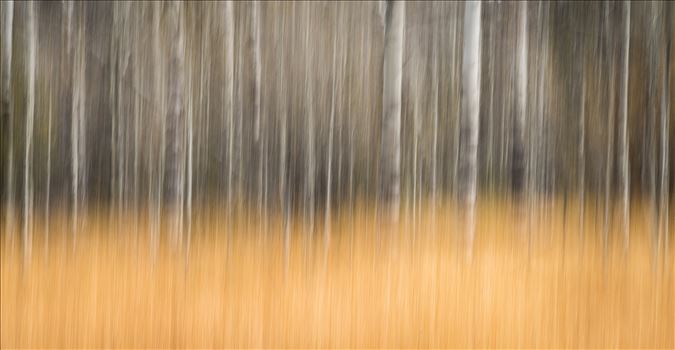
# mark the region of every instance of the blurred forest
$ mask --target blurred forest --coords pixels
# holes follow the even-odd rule
[[[3,2],[2,69],[2,174],[3,214],[7,219],[55,209],[108,208],[113,212],[146,210],[157,217],[165,204],[190,212],[210,203],[239,204],[260,210],[300,211],[311,217],[361,200],[372,201],[390,184],[382,169],[391,168],[386,154],[395,148],[399,162],[395,168],[402,203],[413,203],[424,198],[455,198],[466,178],[467,135],[477,131],[476,184],[478,196],[558,196],[606,198],[606,205],[624,197],[646,199],[660,206],[672,200],[675,176],[668,166],[674,163],[672,64],[673,6],[668,2],[486,2],[478,6],[478,127],[462,128],[467,91],[462,82],[468,34],[467,2],[404,2],[400,93],[400,131],[396,140],[383,137],[386,118],[383,108],[387,19],[394,2],[202,2],[190,3],[128,2]]]
[[[675,4],[668,1],[325,1],[1,1],[0,259],[0,348],[223,347],[381,347],[674,348],[675,288],[674,230],[675,148],[673,49]]]

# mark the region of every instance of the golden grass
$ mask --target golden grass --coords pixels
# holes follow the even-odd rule
[[[312,237],[303,230],[301,220],[293,220],[290,253],[286,258],[282,230],[277,218],[254,221],[240,215],[231,223],[216,208],[195,217],[190,252],[173,249],[165,238],[155,260],[149,252],[147,219],[109,220],[105,215],[89,214],[74,248],[65,215],[52,218],[48,252],[41,221],[36,222],[32,258],[24,261],[17,238],[2,241],[0,265],[0,344],[2,348],[27,347],[430,347],[675,347],[675,294],[673,274],[675,252],[654,258],[650,237],[652,219],[647,208],[634,205],[630,249],[624,254],[616,219],[611,227],[608,253],[602,254],[602,218],[587,206],[584,240],[580,240],[577,207],[568,207],[564,218],[560,200],[537,207],[548,215],[537,215],[493,201],[481,204],[477,210],[477,235],[472,256],[468,258],[453,206],[423,207],[415,225],[411,215],[404,215],[396,228],[375,221],[374,210],[365,207],[335,215],[329,248],[325,249],[320,224]]]

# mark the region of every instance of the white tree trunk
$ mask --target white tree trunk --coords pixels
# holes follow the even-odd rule
[[[185,171],[186,175],[185,184],[185,210],[183,216],[186,221],[185,227],[186,245],[186,256],[188,255],[191,241],[193,186],[194,132],[194,99],[193,94],[194,74],[193,70],[194,64],[192,61],[192,55],[187,55],[186,73],[187,77],[186,81],[187,89],[185,93],[186,105],[186,129],[185,140],[186,144],[185,165]]]
[[[437,196],[437,185],[438,141],[438,130],[439,108],[439,96],[440,92],[439,85],[440,80],[438,76],[439,72],[438,65],[438,52],[437,47],[438,43],[435,39],[432,43],[433,47],[432,52],[432,90],[431,90],[433,105],[433,120],[432,161],[432,175],[431,184],[432,206],[434,222],[435,225],[435,212]]]
[[[140,157],[141,153],[140,146],[140,133],[141,107],[141,94],[144,90],[142,85],[144,81],[142,77],[143,67],[141,67],[141,56],[139,53],[141,50],[141,40],[134,40],[132,56],[133,64],[133,83],[132,87],[133,95],[133,113],[134,121],[133,147],[134,151],[133,162],[133,182],[132,207],[132,213],[134,224],[134,235],[137,235],[138,231],[139,194],[140,174]],[[134,15],[133,26],[133,36],[140,36],[141,30],[141,21],[138,17],[144,17],[144,6],[140,3],[135,3],[136,11],[141,13]]]
[[[264,143],[260,136],[261,130],[261,50],[260,25],[261,27],[260,10],[259,1],[253,1],[252,5],[251,38],[253,50],[254,80],[254,84],[253,88],[254,92],[254,139],[257,150],[258,162],[258,196],[257,200],[258,212],[258,217],[263,220],[263,189],[264,147]]]
[[[251,32],[253,45],[254,69],[255,78],[254,83],[254,109],[255,120],[254,133],[255,141],[258,142],[260,135],[260,110],[261,88],[261,63],[260,20],[260,8],[259,1],[253,1],[252,6],[252,28]]]
[[[225,32],[224,36],[225,42],[225,94],[225,98],[227,111],[223,113],[228,119],[228,149],[227,184],[228,208],[231,207],[232,178],[233,172],[234,124],[234,35],[234,25],[233,6],[232,1],[225,1],[223,4],[225,27]]]
[[[24,168],[24,202],[22,238],[24,258],[28,259],[31,255],[32,237],[31,229],[32,225],[33,195],[33,178],[32,169],[33,147],[33,133],[35,113],[35,75],[37,36],[37,23],[35,18],[36,14],[35,2],[31,1],[28,5],[27,34],[28,41],[27,50],[27,100],[26,123]]]
[[[489,191],[494,191],[494,169],[493,165],[494,134],[494,123],[495,119],[494,106],[495,92],[494,94],[496,77],[495,68],[495,53],[496,45],[494,40],[498,17],[497,12],[499,11],[498,4],[492,2],[491,7],[491,14],[487,31],[488,38],[487,49],[489,85],[488,120],[487,140],[486,144],[487,152],[486,160],[488,177],[488,187]]]
[[[477,1],[465,2],[464,23],[464,41],[462,71],[462,108],[461,131],[460,180],[460,198],[466,210],[466,226],[467,244],[468,250],[472,249],[474,234],[474,217],[477,183],[477,154],[479,127],[480,79],[481,49],[480,45],[481,27],[481,3]]]
[[[71,137],[72,165],[73,209],[73,247],[75,244],[80,222],[79,211],[80,203],[84,195],[84,189],[85,167],[83,164],[84,160],[85,140],[84,120],[85,116],[85,67],[84,12],[83,4],[80,4],[77,23],[77,36],[75,44],[75,52],[73,58],[73,96],[71,125],[72,131]]]
[[[669,153],[670,107],[670,91],[669,87],[670,67],[670,54],[672,37],[671,36],[672,4],[664,4],[665,10],[665,15],[664,20],[665,25],[664,32],[666,43],[664,59],[664,73],[662,77],[661,118],[661,176],[660,207],[661,233],[664,237],[665,258],[668,262],[669,236],[669,200],[670,196],[669,181]]]
[[[525,135],[527,115],[528,74],[528,3],[524,1],[519,2],[518,21],[518,31],[516,72],[517,86],[516,117],[514,125],[515,130],[513,144],[514,149],[513,156],[513,167],[512,179],[514,190],[518,193],[522,192],[525,181],[525,171],[526,167],[525,160]]]
[[[182,20],[182,3],[170,2],[168,10],[168,18],[170,45],[169,78],[168,84],[170,105],[167,116],[167,139],[168,145],[166,162],[168,187],[167,192],[167,202],[170,212],[172,224],[171,231],[173,236],[174,244],[178,244],[181,240],[183,200],[184,168],[185,155],[184,146],[185,127],[184,86],[185,79],[184,60],[184,38]]]
[[[629,170],[629,149],[627,131],[628,109],[628,93],[629,71],[630,27],[630,1],[625,1],[623,17],[624,23],[624,32],[623,73],[621,85],[621,89],[619,121],[619,150],[620,158],[622,199],[623,211],[623,227],[624,249],[628,249],[629,241],[629,189],[630,185]]]
[[[454,193],[459,196],[459,164],[460,152],[461,106],[461,81],[458,83],[456,78],[460,73],[461,60],[459,46],[461,42],[460,37],[463,28],[462,28],[460,19],[462,15],[460,11],[464,3],[455,2],[453,7],[454,29],[451,37],[452,57],[450,67],[450,84],[452,88],[452,93],[454,116],[453,152],[452,185]]]
[[[606,154],[605,181],[604,225],[603,226],[603,249],[605,253],[607,252],[609,235],[611,198],[612,168],[613,170],[614,148],[615,118],[615,80],[616,70],[613,63],[613,47],[609,42],[609,38],[606,38],[605,44],[607,47],[609,66],[608,83],[609,87],[608,91],[609,95],[608,118],[608,134]],[[605,34],[609,35],[611,31],[609,27],[609,8],[610,4],[606,2],[605,13]]]
[[[335,116],[336,93],[338,74],[336,68],[337,46],[337,39],[339,31],[337,22],[339,16],[339,12],[336,7],[336,12],[333,37],[332,68],[331,66],[332,78],[331,105],[329,128],[329,132],[326,181],[326,197],[324,221],[324,242],[327,248],[330,240],[330,227],[331,193],[332,169],[332,160]]]
[[[402,67],[405,20],[405,3],[401,1],[389,1],[386,6],[385,21],[383,76],[383,103],[382,107],[383,115],[381,158],[380,163],[382,174],[382,192],[383,198],[388,204],[391,217],[394,223],[398,221],[400,202],[400,173],[401,151],[401,101],[402,79]]]
[[[278,34],[277,41],[280,51],[277,70],[278,75],[277,88],[279,103],[279,109],[278,114],[280,119],[279,121],[281,129],[280,132],[279,172],[279,205],[281,209],[283,218],[284,242],[284,260],[287,266],[290,250],[290,213],[288,200],[289,198],[287,188],[287,133],[288,129],[287,110],[287,96],[285,90],[286,83],[285,78],[285,45],[284,41],[286,34],[286,17],[284,12],[281,19],[281,30]],[[283,6],[285,4],[279,3]]]
[[[155,174],[150,176],[151,181],[158,181],[151,186],[154,188],[153,209],[153,224],[150,232],[151,236],[151,252],[154,260],[156,257],[159,247],[162,204],[162,196],[164,181],[166,132],[165,93],[164,86],[165,60],[161,44],[161,30],[160,25],[163,6],[159,1],[152,3],[153,17],[153,57],[154,61],[153,68],[153,87],[155,94],[155,102],[156,122],[160,129],[159,136],[158,158],[153,167],[155,170]]]
[[[314,135],[313,95],[313,77],[311,76],[312,66],[312,61],[310,44],[311,16],[311,4],[306,2],[306,19],[305,42],[305,106],[305,110],[307,122],[307,142],[306,151],[307,163],[305,187],[306,208],[308,212],[307,216],[309,221],[308,227],[310,232],[314,232],[314,212],[315,206],[314,202],[316,165],[315,164]]]

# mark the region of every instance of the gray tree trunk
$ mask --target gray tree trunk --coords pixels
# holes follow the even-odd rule
[[[608,67],[609,72],[608,77],[608,99],[609,103],[608,110],[608,126],[607,130],[608,134],[607,142],[605,172],[605,188],[604,211],[603,238],[603,251],[607,253],[609,235],[610,217],[612,172],[614,155],[614,147],[615,119],[614,113],[615,101],[615,71],[613,59],[614,45],[610,42],[609,33],[611,33],[609,26],[610,21],[609,12],[610,3],[605,3],[605,44],[607,49]]]
[[[164,183],[165,155],[166,133],[165,120],[166,122],[164,79],[165,65],[165,61],[161,45],[161,13],[163,9],[163,5],[157,1],[152,4],[153,17],[152,15],[153,25],[153,57],[154,61],[153,68],[153,83],[155,103],[156,121],[160,128],[158,154],[156,163],[153,167],[155,174],[150,176],[153,192],[153,225],[150,231],[151,237],[151,253],[154,259],[158,251],[160,238],[160,230],[162,206],[162,195]]]
[[[85,165],[83,164],[85,161],[84,153],[85,149],[85,132],[84,128],[85,120],[85,102],[86,90],[85,41],[84,4],[80,3],[77,22],[77,36],[75,39],[75,50],[73,58],[73,97],[71,123],[72,180],[73,196],[73,245],[75,245],[80,223],[79,209],[84,195]]]
[[[405,20],[405,3],[401,1],[388,1],[386,5],[385,18],[383,77],[383,113],[381,157],[380,163],[382,174],[382,197],[388,204],[391,217],[394,222],[398,221],[400,202],[400,173],[401,151],[401,102],[403,49]]]
[[[459,171],[460,178],[459,197],[466,209],[466,222],[467,248],[471,249],[474,237],[474,217],[477,183],[477,155],[479,128],[480,84],[480,77],[481,49],[480,45],[481,29],[481,3],[477,1],[465,2],[464,21],[464,40],[462,70],[462,93],[461,148]]]
[[[259,1],[253,1],[252,6],[252,19],[251,26],[252,24],[251,32],[253,45],[254,71],[255,76],[254,85],[254,103],[255,127],[254,131],[255,141],[258,142],[260,135],[260,108],[261,90],[261,60],[260,53],[261,55],[260,28],[260,16]]]
[[[45,204],[45,251],[48,252],[49,241],[50,225],[50,205],[51,183],[51,169],[52,161],[51,157],[52,145],[52,118],[53,120],[52,111],[53,111],[52,106],[53,94],[51,90],[51,82],[50,85],[50,91],[49,96],[48,109],[47,154],[46,186],[45,201],[44,206]]]
[[[336,12],[333,37],[332,68],[331,67],[332,77],[331,106],[329,126],[329,135],[327,161],[326,196],[324,221],[324,242],[327,248],[330,240],[330,235],[331,193],[332,171],[332,159],[333,147],[336,99],[337,80],[339,75],[336,68],[337,46],[337,39],[339,31],[338,22],[339,14],[340,12],[336,8]]]
[[[627,132],[628,108],[628,93],[629,71],[630,32],[630,1],[625,1],[623,17],[624,25],[624,33],[623,70],[621,86],[620,108],[619,119],[619,147],[622,197],[623,221],[623,227],[624,249],[628,249],[629,239],[629,226],[630,222],[629,215],[629,189],[630,185],[629,170],[629,149]]]
[[[517,85],[516,117],[514,125],[512,185],[515,193],[520,194],[523,190],[525,182],[525,131],[527,116],[528,73],[528,20],[527,9],[528,3],[525,1],[520,1],[518,7],[518,28],[516,73]]]
[[[224,13],[223,13],[225,24],[225,32],[224,36],[225,42],[225,75],[225,94],[224,99],[228,104],[224,104],[227,109],[222,115],[227,115],[228,127],[227,184],[226,188],[228,199],[228,208],[231,208],[231,202],[230,204],[232,189],[234,134],[234,44],[234,25],[233,6],[232,1],[226,1],[222,4]]]
[[[581,58],[579,79],[581,80],[580,101],[579,129],[578,142],[578,158],[577,162],[578,180],[578,189],[579,193],[578,197],[579,209],[579,233],[580,237],[583,237],[584,228],[585,212],[585,171],[586,153],[585,146],[586,138],[585,134],[586,130],[585,126],[586,122],[585,110],[586,96],[585,59]]]
[[[287,266],[290,250],[290,214],[289,201],[290,197],[287,188],[287,137],[288,129],[287,106],[287,96],[285,92],[286,80],[285,69],[286,65],[285,54],[286,47],[284,41],[286,34],[286,16],[282,14],[281,23],[281,29],[277,38],[280,48],[277,71],[278,75],[277,88],[279,95],[280,104],[278,114],[280,119],[279,121],[281,129],[280,132],[279,172],[279,203],[283,217],[284,243],[284,260]]]
[[[254,84],[253,88],[254,92],[254,139],[257,150],[258,162],[258,195],[257,202],[259,218],[263,219],[263,181],[264,155],[264,140],[260,138],[261,128],[261,49],[260,28],[261,24],[260,15],[260,6],[258,1],[253,1],[252,6],[251,37],[253,52],[254,78]]]
[[[432,107],[433,121],[432,160],[432,171],[431,186],[432,206],[434,223],[435,225],[435,212],[437,196],[438,146],[438,130],[439,108],[439,96],[440,92],[439,85],[440,80],[438,76],[439,72],[438,61],[438,52],[437,47],[438,43],[435,39],[432,44],[432,77],[431,96],[433,103]]]
[[[670,129],[670,107],[671,100],[669,76],[670,78],[671,48],[672,38],[671,34],[672,16],[672,2],[665,5],[666,9],[665,26],[666,47],[665,58],[665,72],[662,76],[663,81],[662,98],[662,142],[662,163],[661,186],[661,215],[663,222],[662,230],[664,237],[665,254],[666,262],[668,258],[669,238],[669,200],[670,196],[669,179],[669,140],[668,132]]]
[[[313,77],[311,76],[312,66],[312,61],[310,43],[311,15],[311,4],[306,3],[306,25],[304,49],[305,49],[305,109],[307,124],[306,128],[307,138],[306,155],[307,159],[306,162],[305,200],[305,209],[307,213],[309,231],[314,232],[314,216],[315,204],[314,202],[316,165],[314,143],[314,126],[313,103]]]
[[[182,21],[182,3],[172,2],[168,4],[168,20],[170,47],[168,79],[169,99],[170,106],[167,114],[166,133],[168,142],[166,159],[167,173],[167,205],[170,212],[172,224],[171,230],[175,244],[181,241],[182,224],[183,194],[185,152],[184,148],[185,124],[184,89],[185,80],[184,59],[184,37]]]
[[[2,113],[1,118],[8,128],[7,139],[7,150],[8,154],[5,178],[5,183],[6,187],[5,192],[6,197],[5,227],[6,238],[12,237],[14,229],[13,225],[14,221],[14,183],[13,179],[14,167],[14,149],[13,145],[14,123],[12,112],[11,77],[12,59],[12,46],[13,24],[14,13],[13,6],[13,1],[2,1],[0,4],[2,12],[2,37],[1,52],[2,65],[0,93]]]
[[[26,123],[24,169],[24,201],[22,239],[24,258],[28,259],[31,255],[32,239],[32,235],[31,231],[32,227],[33,193],[33,177],[32,170],[33,148],[33,138],[35,111],[35,85],[37,33],[36,11],[34,2],[28,3],[27,35],[28,41],[27,50],[27,100]]]

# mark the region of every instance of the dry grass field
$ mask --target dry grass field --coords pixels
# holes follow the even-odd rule
[[[560,201],[538,206],[546,215],[511,207],[505,202],[490,201],[477,208],[477,234],[472,256],[467,255],[454,208],[449,205],[421,209],[412,223],[413,215],[404,215],[396,228],[375,221],[374,210],[364,206],[334,216],[329,247],[325,249],[322,223],[317,223],[315,236],[307,233],[300,220],[292,220],[290,249],[287,255],[279,219],[255,220],[238,213],[236,220],[226,220],[218,209],[201,210],[194,220],[190,251],[173,248],[165,238],[155,259],[150,253],[147,222],[143,219],[110,220],[104,215],[90,212],[74,246],[65,215],[51,219],[48,247],[44,239],[44,223],[36,218],[32,260],[23,259],[18,238],[2,238],[0,266],[0,344],[2,348],[29,347],[126,347],[512,347],[675,348],[675,297],[673,247],[671,240],[670,255],[654,257],[650,234],[653,220],[647,206],[633,205],[630,249],[623,252],[617,214],[612,222],[607,254],[602,251],[602,211],[588,203],[583,240],[579,235],[578,210],[573,204],[564,209]]]

